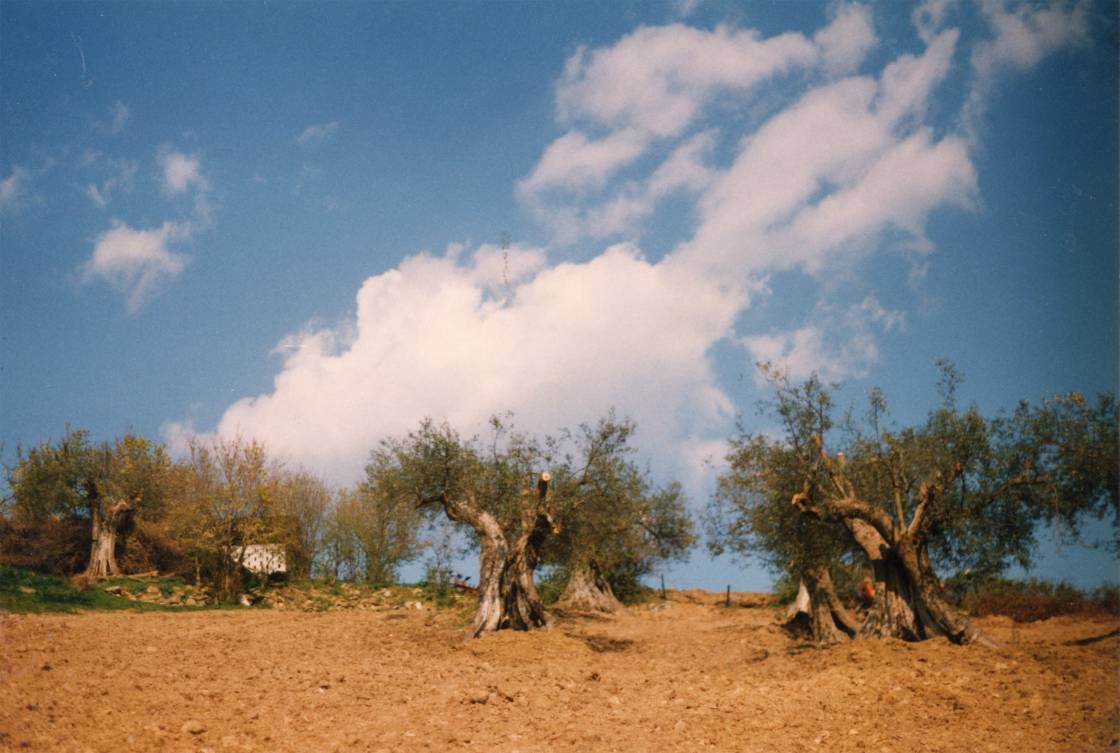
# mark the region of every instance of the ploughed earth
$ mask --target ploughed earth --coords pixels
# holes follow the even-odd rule
[[[1024,625],[1000,617],[979,622],[1005,648],[957,647],[944,642],[860,641],[825,649],[810,648],[780,630],[781,612],[765,605],[764,595],[733,594],[733,607],[723,607],[723,594],[690,591],[634,608],[617,617],[562,616],[551,631],[499,633],[479,640],[463,640],[470,606],[435,610],[413,603],[401,609],[304,611],[255,609],[181,612],[98,612],[64,615],[3,615],[0,619],[0,750],[66,751],[522,751],[1116,751],[1120,732],[1120,635],[1113,620],[1063,617]]]

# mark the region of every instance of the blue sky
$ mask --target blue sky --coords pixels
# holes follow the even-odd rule
[[[665,3],[3,3],[0,8],[0,430],[5,456],[74,425],[106,439],[134,430],[179,446],[193,433],[256,435],[283,457],[341,484],[354,481],[371,447],[431,414],[474,432],[495,412],[514,411],[522,428],[542,432],[594,419],[612,406],[639,421],[641,450],[657,476],[682,478],[700,507],[738,413],[758,431],[756,360],[781,362],[796,378],[818,370],[856,401],[873,384],[885,388],[899,421],[919,421],[934,399],[935,359],[952,358],[967,377],[962,394],[990,413],[1056,392],[1117,388],[1117,7],[1110,2],[730,3]],[[1038,572],[1087,584],[1116,577],[1114,560],[1096,551],[1046,545]],[[669,578],[704,586],[764,587],[769,577],[756,568],[698,554]]]

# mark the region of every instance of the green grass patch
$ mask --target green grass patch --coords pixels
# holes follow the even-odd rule
[[[113,586],[119,586],[128,591],[135,594],[143,593],[150,587],[154,585],[158,587],[162,596],[169,596],[177,587],[182,588],[185,584],[184,580],[176,576],[166,576],[142,578],[134,578],[126,576],[101,579],[94,588],[102,589]]]
[[[16,613],[45,613],[54,612],[69,613],[79,610],[176,611],[176,607],[133,601],[112,595],[102,590],[104,584],[85,590],[76,588],[63,578],[43,575],[6,566],[0,566],[0,610]],[[131,584],[121,583],[122,587],[131,588]],[[149,585],[144,582],[142,590]]]

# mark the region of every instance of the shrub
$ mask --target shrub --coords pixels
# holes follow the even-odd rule
[[[1041,620],[1060,615],[1105,613],[1115,615],[1120,614],[1120,590],[1115,586],[1104,586],[1089,594],[1063,582],[1057,584],[1036,579],[1029,579],[1020,581],[993,577],[961,597],[961,605],[975,616],[1003,615],[1017,622],[1028,622]]]
[[[89,522],[66,517],[48,517],[35,523],[24,523],[15,518],[0,517],[0,565],[53,575],[64,576],[81,571],[88,561],[90,549]]]

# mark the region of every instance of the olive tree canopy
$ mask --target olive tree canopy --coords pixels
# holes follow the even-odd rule
[[[986,639],[967,617],[947,599],[936,569],[998,572],[1012,563],[1029,565],[1039,522],[1057,519],[1076,529],[1087,515],[1115,517],[1117,506],[1117,405],[1112,395],[1102,395],[1094,405],[1077,393],[1056,397],[1035,406],[1023,402],[1010,414],[986,420],[974,406],[962,410],[956,403],[957,373],[943,365],[942,402],[918,426],[892,427],[881,392],[873,391],[866,417],[834,427],[830,391],[815,378],[797,386],[770,371],[776,394],[771,409],[782,430],[777,437],[743,431],[731,442],[728,471],[721,477],[711,512],[715,546],[759,554],[773,569],[791,569],[805,580],[815,603],[811,612],[815,638],[827,641],[858,635],[889,635],[915,640],[939,634],[962,644]],[[860,623],[844,610],[827,580],[829,563],[859,554],[872,566],[875,601]]]

